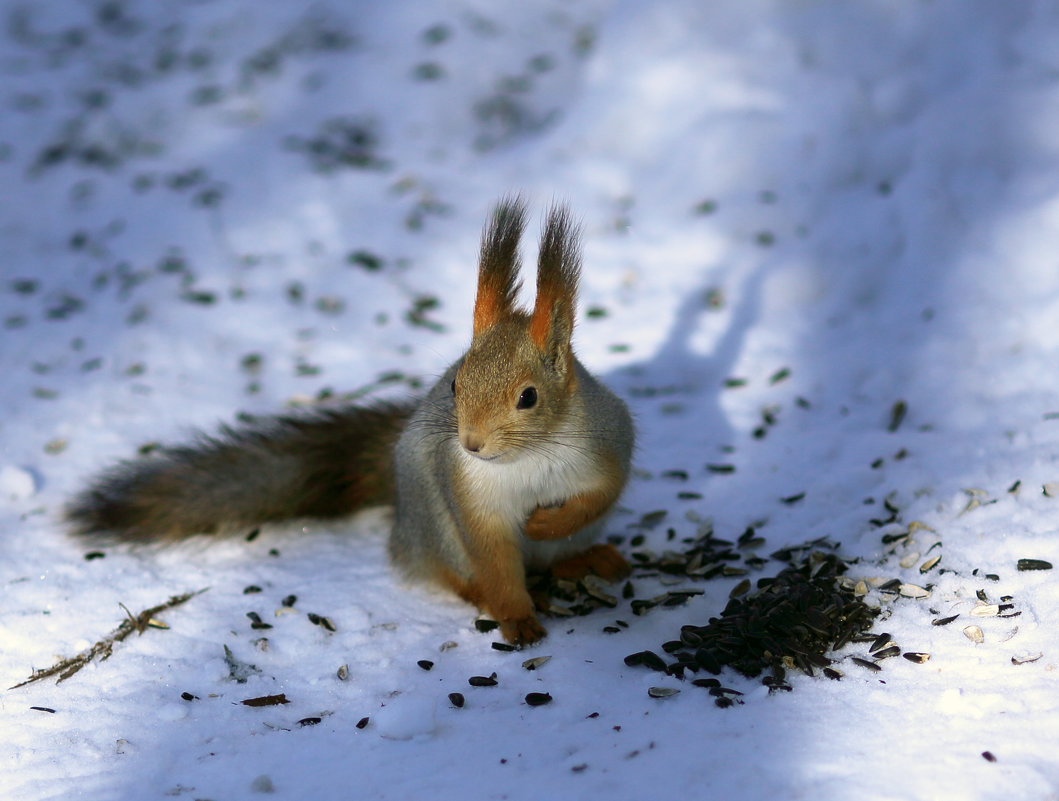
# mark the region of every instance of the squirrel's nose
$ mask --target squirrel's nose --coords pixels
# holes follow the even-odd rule
[[[459,437],[462,447],[467,451],[471,453],[478,453],[484,445],[484,438],[478,431],[460,431]]]

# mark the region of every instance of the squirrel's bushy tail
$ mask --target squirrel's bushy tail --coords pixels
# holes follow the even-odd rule
[[[394,445],[414,408],[410,406],[378,405],[364,408],[350,408],[263,419],[238,428],[224,426],[218,436],[202,436],[192,445],[161,448],[138,460],[120,463],[106,472],[69,504],[65,516],[77,532],[108,534],[127,540],[149,541],[175,538],[205,532],[224,532],[295,518],[335,518],[365,507],[394,503],[392,459]]]

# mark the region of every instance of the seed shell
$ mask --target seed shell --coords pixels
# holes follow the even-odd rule
[[[458,692],[453,692],[448,694],[448,699],[453,706],[457,708],[461,708],[464,706],[465,700],[464,696]]]
[[[551,694],[544,692],[530,692],[525,697],[525,702],[530,706],[541,706],[549,703],[553,700]]]
[[[904,583],[899,586],[899,593],[904,597],[915,599],[923,599],[929,597],[930,591],[926,588],[911,584]]]
[[[1014,665],[1029,664],[1037,661],[1043,657],[1042,651],[1030,654],[1017,655],[1011,657],[1011,663]]]
[[[853,662],[874,672],[878,672],[882,669],[876,664],[868,660],[858,657],[852,657]]]
[[[1049,562],[1044,560],[1038,559],[1023,558],[1018,560],[1017,565],[1017,570],[1022,571],[1049,570],[1054,566]]]
[[[984,634],[981,628],[976,625],[969,625],[963,629],[963,634],[976,643],[980,643],[984,642]]]
[[[648,695],[653,698],[668,698],[680,693],[681,691],[675,688],[661,687],[652,687],[648,689]]]
[[[923,664],[929,660],[931,654],[922,652],[905,652],[902,656],[907,660],[919,664]]]
[[[494,672],[489,676],[473,676],[469,678],[468,682],[471,686],[480,687],[488,687],[497,686],[498,682],[496,676],[498,675]]]

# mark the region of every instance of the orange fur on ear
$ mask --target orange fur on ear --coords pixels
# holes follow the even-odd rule
[[[524,227],[525,205],[519,197],[503,199],[497,206],[490,222],[483,231],[479,264],[479,275],[473,317],[473,332],[476,336],[513,312],[520,285],[518,278],[520,266],[518,247]]]
[[[571,221],[568,208],[557,206],[552,208],[541,241],[539,255],[536,300],[529,327],[529,335],[534,344],[545,354],[553,358],[559,356],[561,350],[569,346],[573,331],[577,289],[580,272],[579,241],[579,228]]]

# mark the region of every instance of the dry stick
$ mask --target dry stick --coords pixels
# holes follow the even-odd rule
[[[153,621],[154,616],[163,611],[180,605],[192,598],[205,592],[208,587],[201,590],[171,597],[165,602],[145,610],[135,617],[122,605],[128,616],[115,630],[86,650],[74,657],[64,659],[49,668],[34,670],[30,678],[8,689],[15,689],[54,675],[58,674],[57,684],[71,677],[97,657],[103,662],[111,655],[114,644],[123,641],[134,632],[141,634]]]

